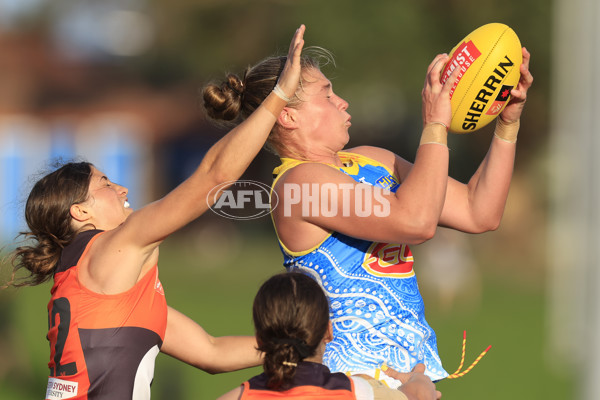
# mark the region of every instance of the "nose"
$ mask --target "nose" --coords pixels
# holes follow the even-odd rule
[[[121,185],[117,184],[116,183],[117,188],[117,192],[121,195],[127,195],[128,193],[128,188],[125,187]]]
[[[343,111],[347,110],[348,106],[349,108],[349,103],[342,98],[338,96],[339,102],[339,108]]]

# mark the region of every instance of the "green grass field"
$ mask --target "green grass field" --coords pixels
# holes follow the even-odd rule
[[[439,350],[447,370],[452,373],[459,364],[463,329],[467,331],[467,352],[465,364],[469,365],[490,343],[493,348],[470,373],[459,379],[442,381],[437,384],[445,399],[573,399],[574,378],[565,371],[559,375],[553,373],[544,354],[545,316],[543,277],[522,279],[514,271],[487,264],[481,270],[482,291],[476,308],[461,304],[449,310],[442,308],[437,300],[423,287],[429,323],[437,330]],[[281,257],[271,232],[236,235],[233,231],[222,236],[235,245],[230,245],[218,235],[206,236],[206,232],[184,237],[180,240],[170,239],[161,248],[160,273],[169,304],[194,319],[213,335],[252,334],[251,304],[259,285],[271,274],[281,271]],[[0,292],[0,395],[0,399],[41,399],[44,393],[47,376],[48,345],[45,336],[47,327],[46,306],[49,294],[49,284],[38,287]],[[258,368],[212,376],[161,354],[157,359],[152,399],[213,399],[262,370]]]

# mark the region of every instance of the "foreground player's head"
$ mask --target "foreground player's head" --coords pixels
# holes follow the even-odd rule
[[[269,386],[273,388],[284,388],[293,377],[295,373],[297,363],[307,358],[322,355],[325,339],[329,333],[329,308],[328,301],[322,289],[315,280],[301,273],[283,273],[274,276],[267,280],[260,288],[255,298],[253,308],[253,318],[259,350],[264,352],[264,369],[269,378]]]

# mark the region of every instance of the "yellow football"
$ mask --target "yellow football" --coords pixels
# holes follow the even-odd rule
[[[506,25],[499,23],[490,23],[480,27],[469,34],[450,51],[449,60],[442,71],[441,80],[444,84],[456,67],[460,68],[459,76],[451,90],[452,119],[449,130],[455,133],[466,133],[475,131],[485,126],[497,117],[509,101],[511,90],[517,85],[520,78],[520,66],[522,62],[522,53],[520,40],[514,31]]]

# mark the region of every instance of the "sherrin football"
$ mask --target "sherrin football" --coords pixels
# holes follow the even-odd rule
[[[518,83],[520,76],[520,66],[522,62],[522,52],[520,40],[514,31],[506,25],[499,23],[490,23],[480,27],[469,34],[448,53],[450,58],[442,71],[441,82],[444,84],[455,68],[460,68],[459,76],[450,93],[452,110],[452,118],[449,130],[455,133],[466,133],[475,131],[485,126],[496,118],[504,108],[509,100],[511,91]]]

